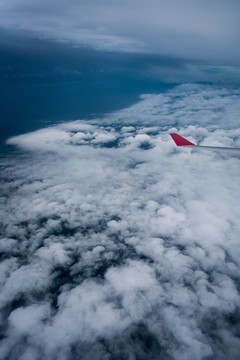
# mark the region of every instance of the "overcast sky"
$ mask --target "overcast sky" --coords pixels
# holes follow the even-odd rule
[[[200,1],[184,0],[161,1],[151,0],[112,1],[106,0],[100,1],[52,0],[51,2],[44,0],[40,2],[33,0],[2,0],[0,6],[1,15],[0,22],[1,27],[10,30],[23,31],[36,36],[77,45],[91,47],[97,49],[106,50],[136,52],[155,52],[162,55],[171,55],[191,59],[226,64],[235,65],[240,63],[239,41],[240,37],[240,2],[236,0],[204,0]]]

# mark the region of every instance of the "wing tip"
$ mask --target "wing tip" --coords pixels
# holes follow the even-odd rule
[[[196,145],[188,140],[181,136],[176,133],[170,133],[170,135],[174,141],[177,146],[196,146]]]

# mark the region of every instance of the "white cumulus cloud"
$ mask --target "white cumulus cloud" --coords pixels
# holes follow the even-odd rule
[[[1,330],[0,357],[4,359],[35,359],[44,358],[78,359],[80,353],[82,359],[126,358],[157,359],[203,359],[207,357],[214,359],[239,359],[239,278],[240,256],[239,237],[240,195],[239,191],[240,161],[238,154],[176,148],[169,135],[170,131],[176,131],[197,143],[239,146],[240,131],[238,122],[240,91],[206,86],[186,85],[178,87],[166,93],[144,96],[138,104],[95,120],[66,123],[9,139],[8,144],[17,146],[20,150],[1,162],[1,244],[0,286]]]

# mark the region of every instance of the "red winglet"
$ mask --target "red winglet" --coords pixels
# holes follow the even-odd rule
[[[178,147],[179,146],[195,146],[195,144],[194,144],[181,136],[176,133],[172,133],[170,134],[172,138]]]

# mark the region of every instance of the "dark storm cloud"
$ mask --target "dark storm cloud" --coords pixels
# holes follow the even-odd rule
[[[190,139],[205,144],[209,143],[239,146],[240,127],[235,118],[239,113],[239,91],[205,86],[179,86],[165,94],[144,96],[139,104],[87,123],[82,121],[67,123],[9,139],[8,143],[26,151],[1,162],[1,241],[0,290],[1,328],[0,359],[109,359],[113,358],[168,359],[239,359],[239,265],[240,254],[239,241],[239,157],[210,151],[177,150],[168,133],[177,130]]]
[[[68,44],[53,42],[49,40],[23,36],[22,32],[16,34],[16,32],[0,31],[0,86],[1,98],[0,147],[1,140],[19,133],[36,129],[44,123],[62,121],[79,118],[91,117],[125,107],[137,101],[141,94],[163,91],[177,83],[186,82],[204,81],[225,84],[240,84],[240,71],[230,66],[208,66],[184,59],[147,53],[120,53],[72,47]]]
[[[2,14],[1,21],[1,27],[33,33],[41,37],[67,42],[78,45],[113,51],[142,52],[152,52],[164,55],[170,55],[219,62],[228,62],[232,64],[239,64],[240,59],[239,46],[239,15],[240,8],[239,1],[234,0],[194,1],[186,0],[182,1],[174,0],[170,2],[165,0],[137,1],[86,1],[77,2],[73,0],[67,2],[63,1],[44,1],[38,2],[31,0],[25,0],[20,3],[15,0],[5,0],[1,2],[0,9]]]
[[[0,80],[2,86],[11,85],[23,85],[30,84],[39,85],[71,83],[76,84],[82,84],[81,92],[86,92],[89,87],[92,93],[95,89],[99,92],[98,86],[105,87],[105,92],[111,85],[111,92],[116,91],[124,87],[124,93],[129,92],[128,88],[137,89],[140,95],[145,91],[144,87],[150,91],[155,87],[159,92],[159,81],[170,83],[205,81],[211,82],[238,84],[240,80],[240,71],[238,67],[231,66],[209,65],[174,56],[146,53],[120,53],[69,46],[69,44],[58,43],[45,39],[37,39],[33,37],[27,37],[21,32],[17,33],[0,30]]]

